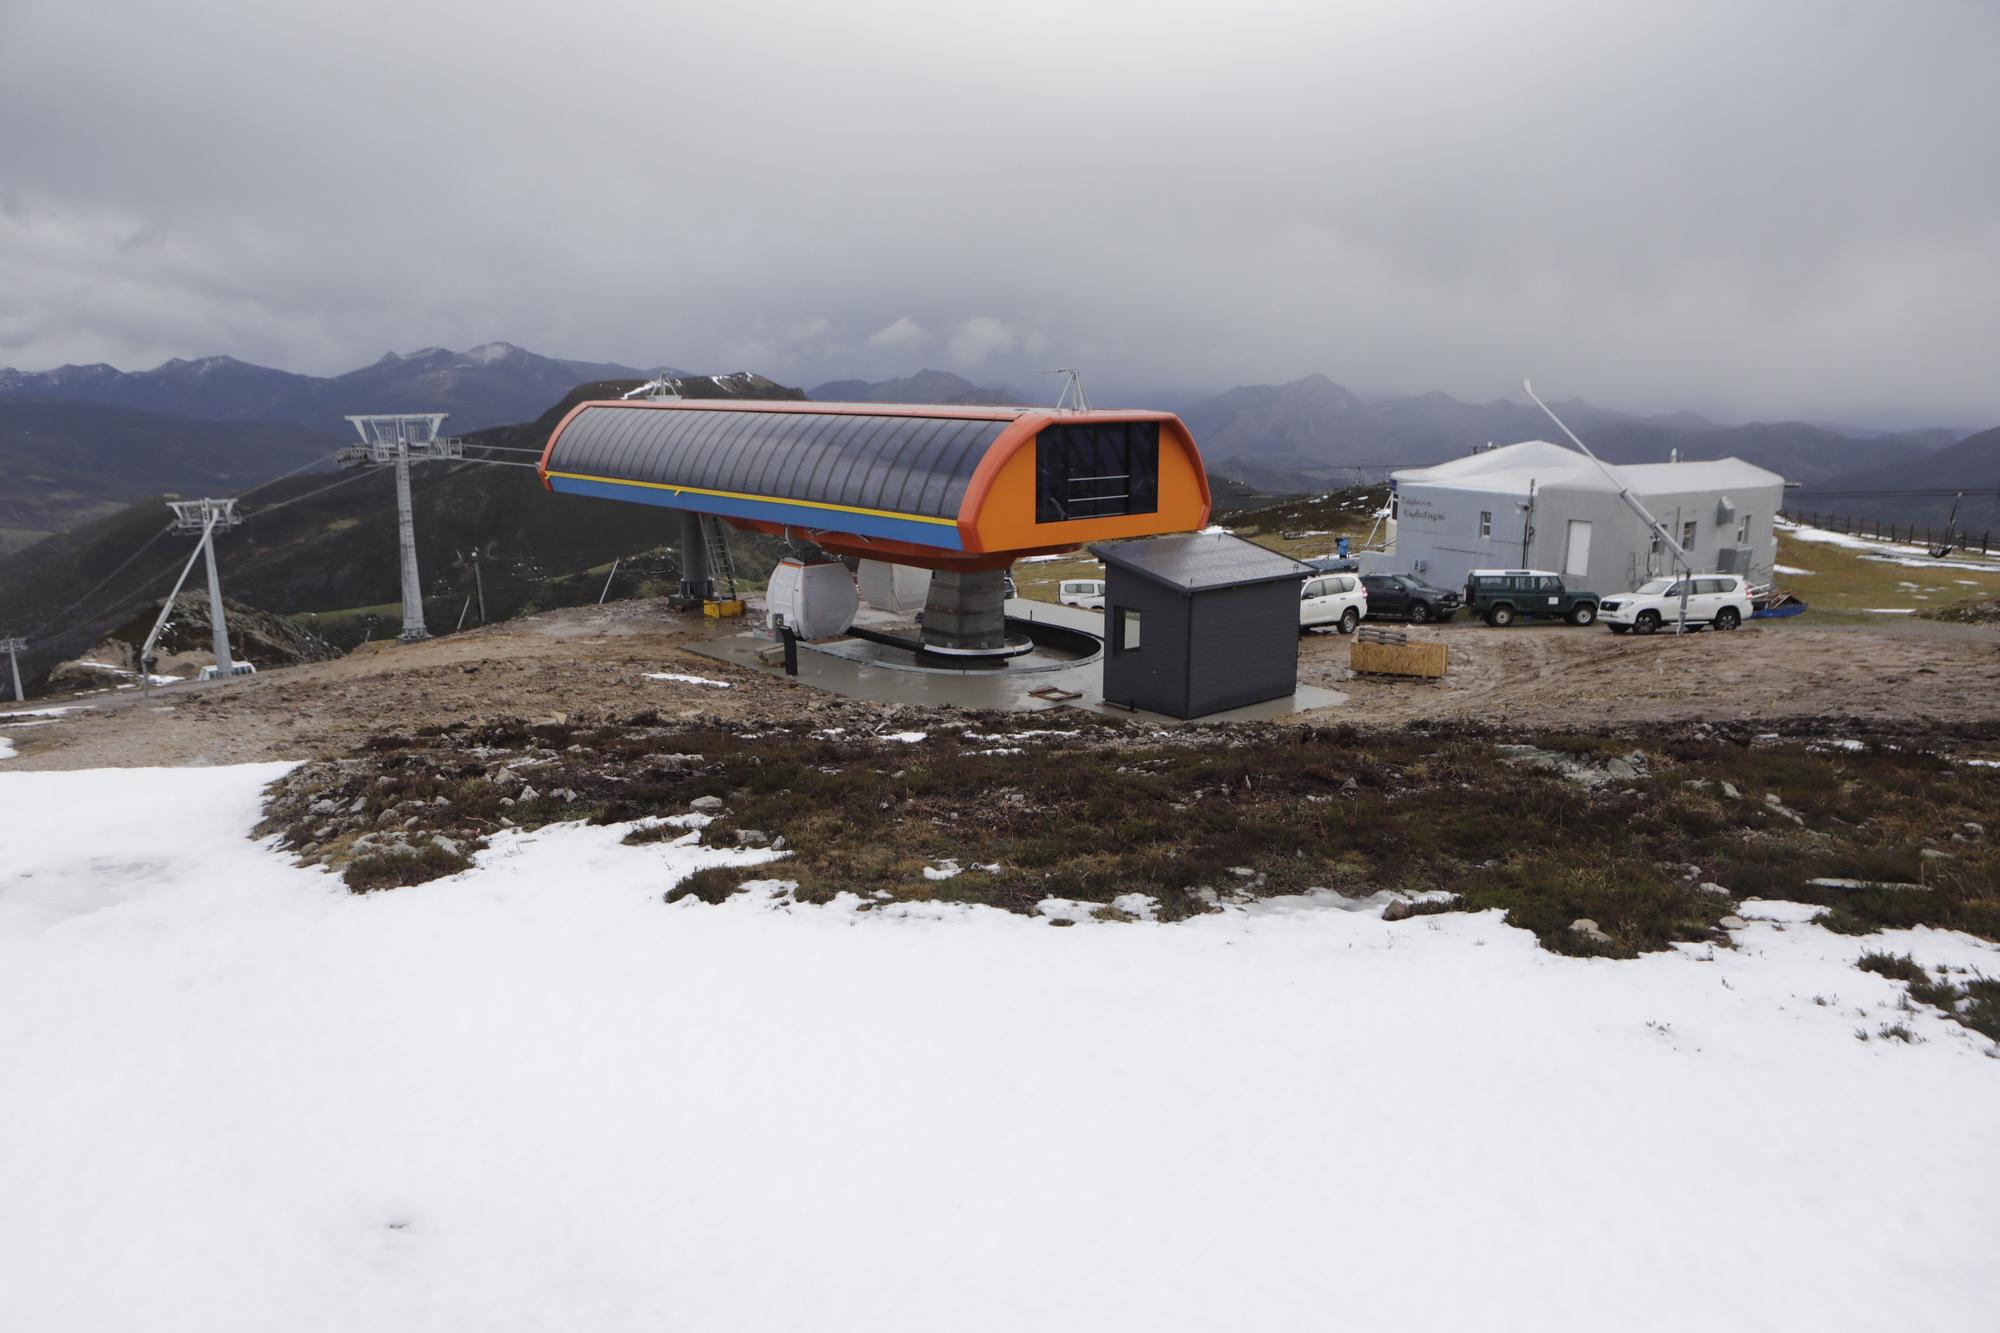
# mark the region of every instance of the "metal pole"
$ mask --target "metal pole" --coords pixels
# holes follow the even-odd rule
[[[216,521],[216,513],[210,512],[205,520],[202,540],[191,554],[163,605],[154,625],[140,648],[138,663],[142,695],[148,694],[152,677],[150,665],[152,650],[172,611],[182,587],[213,531]]]
[[[19,640],[10,638],[7,643],[15,702],[25,702],[25,696],[18,665],[17,649],[21,645]]]
[[[614,563],[611,569],[599,599],[599,605],[603,605],[607,598],[622,557],[614,558]]]
[[[210,606],[213,654],[219,676],[226,678],[232,674],[233,668],[213,540],[213,525],[204,533],[203,544],[206,551],[206,567]]]
[[[403,610],[403,623],[399,638],[406,643],[427,638],[421,594],[421,582],[415,546],[408,443],[406,439],[398,439],[395,463],[395,478],[398,513]]]
[[[682,575],[680,593],[682,600],[690,602],[703,602],[713,595],[713,588],[707,555],[706,539],[702,529],[701,515],[692,511],[682,511]]]
[[[480,624],[482,628],[487,622],[487,612],[483,592],[483,582],[480,550],[475,547],[472,552],[475,578],[475,584],[478,604],[481,615]]]

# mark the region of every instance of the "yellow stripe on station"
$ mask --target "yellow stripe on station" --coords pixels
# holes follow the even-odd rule
[[[726,491],[673,484],[651,482],[550,470],[548,476],[603,484],[658,489],[678,494],[688,494],[760,503],[777,504],[956,528],[958,519],[926,516],[839,504]]]

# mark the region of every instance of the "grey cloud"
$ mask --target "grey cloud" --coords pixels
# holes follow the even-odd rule
[[[351,3],[297,8],[231,0],[173,6],[16,0],[0,10],[0,361],[28,367],[99,358],[129,366],[218,351],[301,370],[336,372],[393,348],[507,338],[552,354],[717,368],[747,365],[796,383],[944,364],[991,379],[1076,363],[1103,389],[1189,392],[1322,370],[1362,391],[1509,395],[1525,371],[1559,392],[1642,409],[1981,422],[2000,418],[1991,353],[2000,336],[2000,182],[1991,165],[2000,112],[2000,8],[1987,3],[1603,3],[1245,4],[1178,13],[1159,3],[789,5]]]

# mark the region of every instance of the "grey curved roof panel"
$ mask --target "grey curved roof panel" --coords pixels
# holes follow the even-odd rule
[[[655,407],[606,403],[584,405],[557,433],[545,464],[549,473],[632,485],[689,489],[745,497],[955,520],[974,472],[990,446],[1014,423],[1009,419],[935,417],[907,415]]]

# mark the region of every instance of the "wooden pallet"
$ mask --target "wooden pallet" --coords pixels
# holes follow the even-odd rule
[[[1358,631],[1350,649],[1350,669],[1358,674],[1385,675],[1431,679],[1443,678],[1447,671],[1449,647],[1446,643],[1425,641],[1410,642],[1406,633],[1364,627]]]

